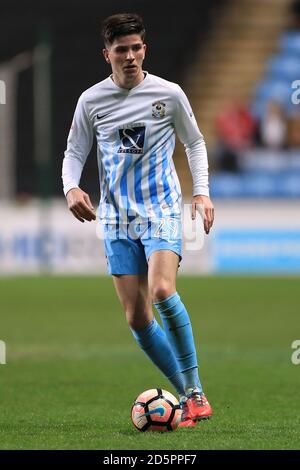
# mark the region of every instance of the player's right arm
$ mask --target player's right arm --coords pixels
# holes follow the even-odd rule
[[[72,213],[79,221],[84,222],[84,220],[90,221],[96,219],[95,211],[90,199],[89,195],[83,191],[79,188],[73,188],[67,193],[66,197],[69,209]]]
[[[88,155],[91,149],[93,141],[93,132],[92,125],[85,107],[84,99],[82,94],[78,101],[74,115],[72,124],[68,138],[67,147],[63,161],[62,174],[64,193],[66,197],[69,209],[76,218],[81,222],[95,220],[95,212],[88,194],[81,190],[79,186],[82,171]]]

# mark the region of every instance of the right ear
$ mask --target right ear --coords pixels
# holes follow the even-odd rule
[[[104,57],[107,63],[110,63],[109,54],[109,50],[105,48],[102,50],[102,52]]]

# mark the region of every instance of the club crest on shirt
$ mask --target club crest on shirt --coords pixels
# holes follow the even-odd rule
[[[157,102],[152,103],[152,116],[156,118],[162,118],[164,117],[166,113],[165,108],[166,108],[166,104],[164,102],[160,101],[155,101]]]

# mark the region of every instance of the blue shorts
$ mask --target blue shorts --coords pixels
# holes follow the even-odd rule
[[[123,227],[115,224],[104,224],[104,239],[105,253],[107,261],[109,274],[115,275],[132,274],[130,275],[147,273],[148,269],[148,262],[149,258],[154,251],[165,250],[169,250],[175,252],[181,261],[182,245],[181,216],[168,216],[154,221],[143,220],[135,224],[135,218]]]

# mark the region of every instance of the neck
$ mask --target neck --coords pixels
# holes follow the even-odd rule
[[[131,79],[126,79],[126,77],[120,77],[114,73],[112,74],[112,78],[115,84],[121,88],[127,89],[129,90],[133,88],[143,81],[144,79],[144,74],[142,70],[140,70],[140,72],[136,76]]]

